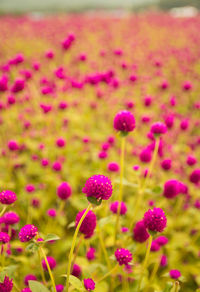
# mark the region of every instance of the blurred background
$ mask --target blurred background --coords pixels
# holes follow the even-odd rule
[[[48,12],[52,13],[61,12],[79,12],[98,9],[101,10],[116,10],[121,9],[129,11],[134,11],[138,12],[148,10],[169,10],[175,8],[179,8],[174,12],[182,15],[187,14],[197,13],[200,8],[200,0],[0,0],[0,13],[3,14],[8,13],[12,13],[37,12]]]

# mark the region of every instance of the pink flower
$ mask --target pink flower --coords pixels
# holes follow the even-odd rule
[[[147,229],[148,228],[150,231],[161,232],[165,229],[167,222],[167,220],[165,214],[163,210],[159,208],[155,208],[153,209],[149,209],[144,215],[144,223]]]

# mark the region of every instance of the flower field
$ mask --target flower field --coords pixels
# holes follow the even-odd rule
[[[0,161],[0,241],[1,245],[0,262],[0,292],[20,291],[25,292],[69,292],[73,291],[122,292],[185,292],[200,291],[200,93],[200,17],[180,19],[161,13],[151,13],[136,15],[111,15],[100,13],[85,14],[44,16],[38,15],[16,16],[1,16],[0,21]]]

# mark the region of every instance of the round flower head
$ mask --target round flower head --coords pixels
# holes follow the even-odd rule
[[[175,180],[168,180],[164,185],[164,190],[163,194],[165,197],[170,199],[176,197],[180,192],[180,188],[179,181]]]
[[[70,183],[64,182],[63,182],[58,186],[57,190],[57,194],[58,196],[61,200],[65,200],[68,199],[71,195],[72,192],[71,187],[69,184]]]
[[[21,228],[20,232],[19,233],[19,238],[21,242],[27,242],[34,238],[38,233],[38,229],[34,225],[28,224]]]
[[[31,274],[29,274],[25,276],[24,281],[24,283],[27,287],[29,283],[27,283],[31,280],[35,281],[36,280],[37,280],[36,276]]]
[[[56,284],[56,291],[58,292],[62,292],[64,290],[64,286],[62,284],[58,284],[57,286]]]
[[[155,252],[160,250],[160,245],[155,241],[157,240],[153,240],[151,245],[151,249],[149,249],[153,252]]]
[[[163,268],[164,267],[167,265],[167,256],[166,255],[162,255],[160,262],[160,264]]]
[[[86,279],[84,279],[84,286],[87,291],[93,291],[95,288],[95,282],[90,278]]]
[[[161,232],[165,229],[167,222],[167,220],[165,214],[163,210],[159,208],[154,208],[153,210],[149,209],[144,215],[144,223],[147,229],[148,228],[150,231]]]
[[[49,256],[47,256],[47,260],[49,265],[52,270],[55,268],[57,264],[55,259],[53,257]],[[45,270],[47,271],[48,269],[45,261],[44,258],[42,261],[42,265]]]
[[[116,162],[112,162],[110,163],[109,163],[107,167],[109,171],[114,172],[118,172],[119,170],[119,166]]]
[[[20,219],[20,218],[17,213],[11,211],[9,212],[8,212],[3,215],[3,219],[4,223],[8,225],[12,225],[18,223]]]
[[[181,275],[180,271],[175,269],[176,270],[170,270],[169,274],[172,279],[179,279],[177,278],[181,277]]]
[[[114,214],[117,214],[118,211],[119,201],[116,201],[112,203],[111,202],[110,209]],[[120,211],[120,215],[125,215],[127,211],[127,208],[125,203],[123,202],[121,202]]]
[[[168,238],[164,236],[159,236],[156,240],[157,243],[161,246],[163,246],[167,244],[168,242]]]
[[[79,278],[80,278],[80,277],[82,273],[80,266],[76,264],[73,265],[72,273],[71,274],[76,277]]]
[[[98,200],[107,200],[111,197],[112,193],[112,186],[111,182],[109,178],[103,175],[93,175],[93,176],[89,178],[86,182],[84,188],[83,186],[82,192],[86,194],[88,198],[89,197],[94,197]]]
[[[90,261],[95,259],[95,252],[96,252],[95,248],[91,247],[90,246],[89,250],[88,250],[86,255],[88,260]]]
[[[151,128],[151,132],[155,135],[160,135],[166,133],[167,129],[166,125],[164,123],[160,122],[154,122],[156,123],[152,124]]]
[[[120,265],[124,265],[122,264],[126,265],[130,262],[132,261],[132,254],[128,249],[120,248],[121,249],[117,249],[115,252],[115,255],[116,259],[119,264]]]
[[[21,292],[31,292],[33,291],[29,288],[27,287],[23,289],[22,288]]]
[[[113,125],[116,130],[119,131],[127,133],[133,131],[135,127],[135,119],[132,113],[128,111],[124,110],[117,113],[114,119],[114,121]]]
[[[51,208],[53,209],[50,209],[47,211],[47,215],[51,217],[56,217],[57,214],[55,209]]]
[[[173,162],[169,159],[166,159],[161,162],[161,167],[165,170],[169,170],[171,167],[171,162]]]
[[[28,184],[25,189],[27,189],[25,190],[29,193],[31,193],[35,191],[35,186],[31,184]]]
[[[85,235],[85,238],[89,238],[93,235],[95,227],[96,227],[96,215],[90,210],[87,214],[82,223],[80,227],[79,231]],[[82,217],[86,210],[85,208],[84,210],[80,212],[77,214],[75,222],[76,226],[77,226]]]
[[[198,184],[200,180],[200,169],[197,169],[193,170],[193,171],[190,175],[190,181],[195,184]]]
[[[1,284],[0,282],[0,291],[3,292],[11,292],[13,287],[13,283],[11,278],[10,280],[9,277],[5,276],[4,280]]]
[[[9,205],[13,203],[17,200],[17,197],[15,193],[9,190],[5,190],[5,191],[0,192],[0,201],[2,204]]]
[[[144,224],[143,220],[138,222],[137,222],[133,230],[133,237],[135,241],[142,243],[146,241],[149,237],[148,231],[147,230]]]
[[[0,242],[3,244],[8,243],[10,241],[10,237],[7,233],[3,232],[0,232]]]

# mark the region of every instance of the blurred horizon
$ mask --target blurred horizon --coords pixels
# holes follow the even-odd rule
[[[156,9],[167,10],[176,7],[193,6],[200,9],[200,0],[108,0],[100,0],[102,1],[94,0],[75,0],[71,1],[67,0],[27,0],[0,0],[0,13],[15,13],[38,12],[78,12],[90,10],[94,9],[98,10],[99,9],[120,9],[138,11],[136,10]]]

